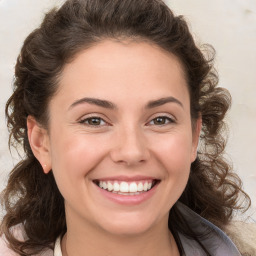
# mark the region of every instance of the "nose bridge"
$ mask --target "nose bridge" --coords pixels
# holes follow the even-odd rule
[[[128,165],[132,165],[140,163],[146,161],[149,157],[149,151],[148,151],[146,139],[144,134],[142,128],[135,124],[131,125],[132,124],[124,126],[119,127],[118,132],[116,139],[116,146],[112,149],[111,156],[112,154],[112,159],[116,162],[123,163]]]

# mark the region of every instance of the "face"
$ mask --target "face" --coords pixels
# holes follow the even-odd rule
[[[183,71],[177,58],[153,45],[143,42],[114,42],[109,40],[100,43],[82,52],[70,63],[66,65],[60,79],[58,92],[51,101],[49,105],[50,120],[46,138],[45,148],[46,153],[38,156],[41,163],[45,161],[52,170],[60,191],[64,197],[68,225],[86,226],[114,234],[132,234],[144,232],[162,226],[167,226],[169,210],[181,195],[186,185],[189,175],[191,162],[195,160],[199,128],[198,124],[196,131],[192,131],[189,94]]]

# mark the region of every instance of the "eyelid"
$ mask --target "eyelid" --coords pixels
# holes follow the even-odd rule
[[[163,125],[163,126],[169,124],[176,123],[176,118],[172,115],[164,113],[159,113],[157,114],[156,114],[150,117],[150,120],[145,124],[149,125],[150,123],[151,122],[157,118],[165,118],[170,121],[168,122],[170,123],[164,124]]]
[[[89,113],[91,114],[84,115],[80,118],[78,119],[78,123],[85,125],[89,127],[99,128],[105,126],[109,126],[110,124],[110,122],[105,119],[107,119],[106,117],[102,117],[102,114],[96,113]],[[101,119],[104,123],[103,125],[99,124],[101,125],[94,125],[86,124],[86,121],[94,118],[97,119]]]

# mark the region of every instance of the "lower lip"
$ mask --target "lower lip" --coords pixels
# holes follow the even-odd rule
[[[127,205],[136,205],[140,204],[149,199],[153,196],[156,191],[157,188],[159,184],[158,182],[157,184],[155,184],[153,188],[146,192],[143,192],[137,195],[122,195],[115,193],[110,192],[106,190],[102,189],[95,184],[94,184],[101,194],[108,199],[118,204]]]

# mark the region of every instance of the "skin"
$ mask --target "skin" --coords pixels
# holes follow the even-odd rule
[[[167,227],[169,210],[179,198],[185,188],[189,175],[191,163],[195,160],[201,121],[197,120],[193,131],[190,113],[190,99],[182,66],[176,57],[147,42],[118,42],[106,40],[78,54],[72,62],[66,65],[60,79],[58,92],[49,103],[50,119],[48,129],[43,129],[32,117],[28,118],[28,131],[31,148],[47,174],[52,169],[58,186],[65,200],[65,205],[67,224],[67,232],[62,241],[63,255],[95,255],[127,256],[134,255],[179,255],[176,243]],[[137,175],[154,177],[160,181],[151,197],[136,205],[119,204],[105,198],[92,180],[117,176],[133,177]],[[83,101],[84,97],[109,101],[115,108],[108,108]],[[171,100],[156,106],[148,103],[171,96]],[[96,117],[96,125],[92,125],[92,117]]]

